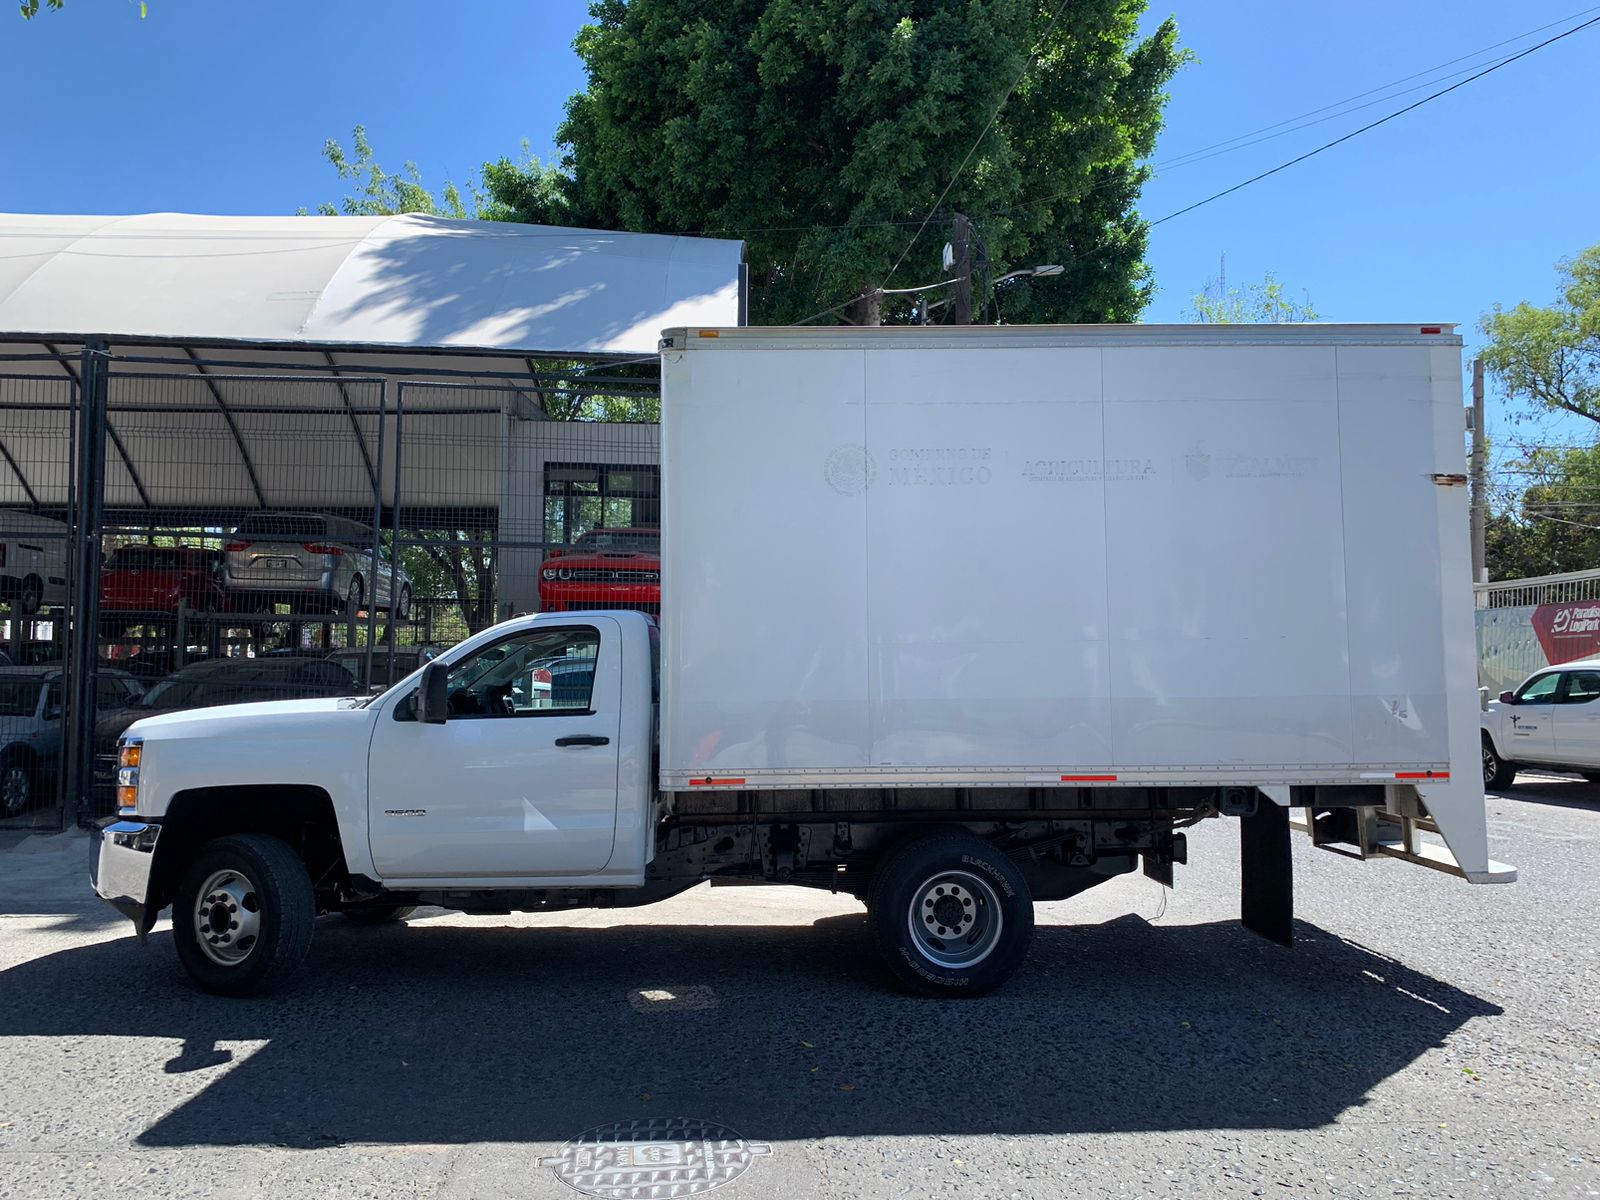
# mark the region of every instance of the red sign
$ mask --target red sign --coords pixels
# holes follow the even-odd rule
[[[1530,620],[1548,662],[1553,665],[1600,655],[1600,600],[1538,605]]]

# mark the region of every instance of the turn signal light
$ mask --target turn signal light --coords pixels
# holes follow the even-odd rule
[[[137,767],[141,764],[142,750],[142,743],[129,743],[121,746],[118,763],[119,768],[128,767]]]
[[[133,812],[137,807],[138,787],[118,787],[117,792],[117,808],[123,812]]]

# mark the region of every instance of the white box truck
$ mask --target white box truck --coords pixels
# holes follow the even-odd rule
[[[1027,950],[1034,899],[1062,899],[1136,867],[1169,885],[1186,852],[1183,828],[1217,815],[1240,820],[1242,917],[1252,930],[1291,940],[1291,810],[1316,844],[1354,857],[1389,856],[1491,883],[1515,874],[1488,859],[1479,745],[1461,430],[1460,341],[1448,326],[693,329],[669,332],[662,348],[662,621],[634,612],[559,612],[515,619],[468,639],[375,699],[246,705],[153,717],[131,726],[120,749],[119,815],[97,832],[94,887],[145,931],[169,903],[178,956],[202,988],[240,994],[278,983],[303,959],[318,913],[390,921],[425,903],[479,913],[646,904],[708,880],[809,884],[861,897],[888,970],[912,991],[973,996],[1004,982]]]

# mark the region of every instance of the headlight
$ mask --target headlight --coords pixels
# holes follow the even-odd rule
[[[137,811],[140,768],[142,757],[142,740],[130,739],[119,743],[116,795],[116,804],[119,814]]]
[[[557,572],[558,579],[565,581],[570,581],[572,577],[572,573],[570,569],[566,568],[560,568]]]
[[[549,581],[555,581],[558,577],[558,571],[553,568],[544,568],[541,573],[544,580]]]

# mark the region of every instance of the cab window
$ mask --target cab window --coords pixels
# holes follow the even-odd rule
[[[1517,698],[1521,703],[1548,703],[1553,701],[1561,678],[1560,672],[1551,672],[1529,681],[1519,692]]]
[[[571,714],[590,711],[600,636],[592,626],[529,630],[496,642],[453,666],[448,677],[448,710],[450,720]]]
[[[1566,687],[1561,699],[1564,703],[1575,704],[1587,703],[1600,697],[1600,671],[1586,671],[1568,671]]]

